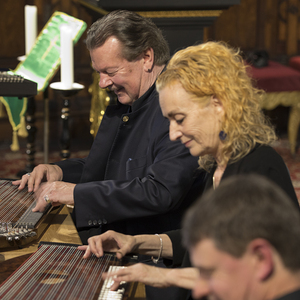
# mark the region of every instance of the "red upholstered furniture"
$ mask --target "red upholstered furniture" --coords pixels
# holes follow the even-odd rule
[[[293,56],[295,57],[291,57],[289,60],[289,66],[299,71],[300,71],[300,56]]]
[[[249,75],[253,78],[255,83],[258,88],[262,89],[267,93],[262,97],[261,108],[269,110],[273,109],[279,105],[287,106],[291,107],[288,124],[288,135],[291,153],[295,154],[298,130],[300,122],[300,72],[295,69],[270,60],[267,67],[257,68],[250,66],[249,71]]]
[[[257,87],[262,89],[269,93],[270,92],[282,92],[300,90],[300,72],[292,68],[273,61],[269,61],[268,67],[259,68],[251,67],[250,72],[252,76],[256,81]],[[299,71],[300,69],[300,59],[299,61]]]

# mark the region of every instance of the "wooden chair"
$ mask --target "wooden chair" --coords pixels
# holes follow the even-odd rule
[[[254,79],[256,86],[266,92],[261,101],[261,107],[267,110],[271,110],[280,105],[290,107],[288,126],[288,136],[291,154],[294,155],[296,151],[297,137],[300,121],[300,72],[295,69],[270,60],[267,67],[257,68],[250,66],[249,71],[250,76]],[[299,60],[299,68],[300,66],[300,58]]]

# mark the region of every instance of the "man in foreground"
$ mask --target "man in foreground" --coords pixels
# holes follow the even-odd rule
[[[233,177],[223,182],[216,191],[208,193],[190,209],[184,219],[183,236],[184,244],[189,250],[192,265],[199,270],[199,276],[195,283],[192,294],[194,299],[199,299],[207,295],[209,299],[240,300],[244,299],[255,300],[269,300],[274,299],[287,300],[300,299],[300,218],[299,213],[283,191],[265,178],[255,175]]]

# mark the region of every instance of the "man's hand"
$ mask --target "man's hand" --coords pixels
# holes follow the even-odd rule
[[[48,203],[50,203],[54,206],[58,206],[64,204],[74,205],[74,195],[73,197],[74,192],[75,184],[58,181],[41,183],[34,195],[36,199],[36,205],[33,211],[38,211],[43,212],[45,209]]]
[[[63,173],[60,167],[56,165],[45,164],[41,164],[37,166],[36,166],[31,173],[26,173],[28,174],[23,175],[21,180],[13,181],[12,184],[15,185],[19,185],[19,189],[23,189],[27,184],[28,187],[28,191],[31,192],[35,192],[39,189],[41,182],[48,182],[61,181],[63,177]]]

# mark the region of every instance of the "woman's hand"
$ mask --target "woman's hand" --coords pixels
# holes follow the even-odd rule
[[[116,252],[117,259],[120,259],[127,254],[133,252],[136,246],[135,237],[128,235],[121,234],[110,230],[100,235],[92,237],[88,239],[88,246],[79,246],[79,250],[85,250],[84,258],[89,258],[93,252],[97,257],[102,257],[105,251],[110,252]]]
[[[117,290],[119,286],[122,281],[129,282],[139,282],[155,287],[160,288],[164,288],[168,287],[173,286],[181,287],[187,289],[193,289],[194,286],[199,275],[199,271],[195,268],[179,268],[173,269],[163,268],[152,266],[147,265],[142,263],[138,263],[129,267],[123,268],[117,271],[102,274],[104,279],[109,278],[113,278],[114,282],[112,286],[111,285],[111,290]]]

